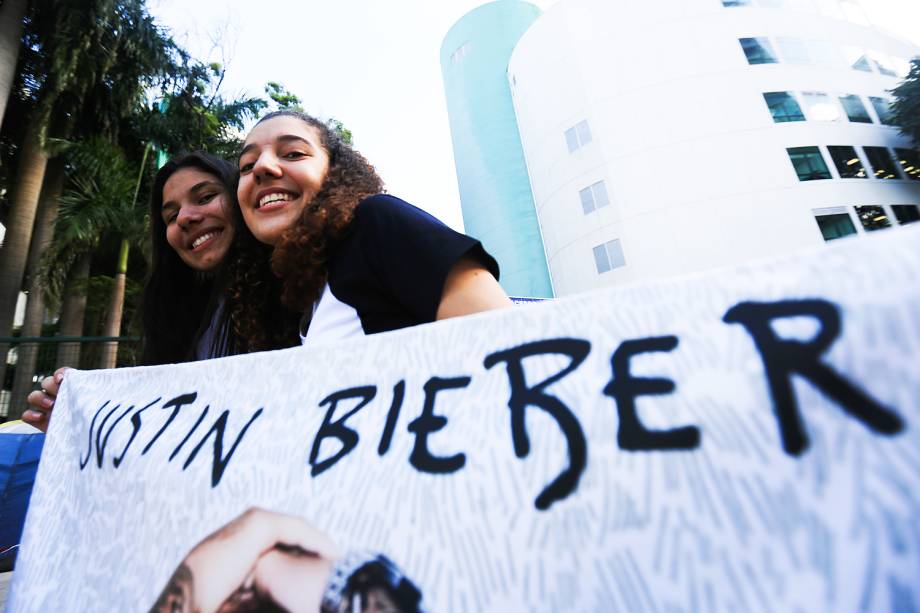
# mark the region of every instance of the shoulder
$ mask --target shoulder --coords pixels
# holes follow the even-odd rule
[[[397,197],[387,194],[377,194],[361,201],[355,211],[355,223],[362,225],[381,225],[415,223],[426,225],[433,224],[440,226],[445,225],[432,215]]]

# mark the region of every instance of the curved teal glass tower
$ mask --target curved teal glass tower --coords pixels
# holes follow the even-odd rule
[[[459,20],[445,36],[440,53],[465,230],[469,234],[481,240],[500,265],[502,286],[511,296],[534,297],[553,297],[553,292],[507,77],[508,64],[512,51],[522,35],[541,14],[537,6],[518,0],[499,0],[474,9]]]

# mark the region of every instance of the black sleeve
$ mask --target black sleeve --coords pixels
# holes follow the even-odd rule
[[[460,258],[468,257],[478,262],[498,280],[499,274],[498,265],[477,240],[453,230],[429,214],[396,197],[381,194],[366,199],[358,205],[355,217],[355,229],[367,262],[385,287],[391,291],[394,298],[422,322],[434,321],[447,275]]]

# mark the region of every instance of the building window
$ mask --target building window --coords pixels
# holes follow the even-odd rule
[[[586,145],[592,141],[592,135],[587,121],[582,121],[565,131],[565,137],[569,153],[571,153],[580,148]]]
[[[896,125],[893,114],[890,107],[890,101],[884,98],[878,97],[868,97],[875,110],[881,123],[885,125],[893,126]]]
[[[867,173],[854,147],[848,146],[828,146],[828,150],[841,178],[868,178]]]
[[[875,176],[880,179],[898,179],[899,177],[896,165],[888,149],[883,147],[870,147],[868,146],[863,148],[867,156]]]
[[[626,265],[620,239],[615,239],[593,248],[596,267],[598,275]]]
[[[899,224],[903,225],[920,221],[920,206],[914,205],[892,205],[892,209]]]
[[[815,218],[823,237],[826,242],[832,240],[857,233],[856,228],[848,214],[842,213],[815,215]]]
[[[865,50],[860,47],[850,46],[848,45],[843,47],[844,56],[847,63],[852,69],[867,72],[872,72],[872,68]]]
[[[454,64],[458,63],[461,60],[468,54],[471,48],[471,42],[468,41],[455,50],[452,54],[450,58],[451,63]]]
[[[791,161],[798,176],[799,180],[804,181],[826,179],[832,178],[828,168],[818,147],[798,147],[787,149]]]
[[[609,200],[605,186],[604,181],[600,181],[579,191],[580,200],[585,214],[590,213],[599,208],[609,205]]]
[[[760,37],[758,38],[744,38],[740,39],[740,43],[748,60],[748,63],[753,65],[758,64],[777,63],[776,55],[768,39]]]
[[[869,206],[859,206],[855,207],[858,217],[863,227],[867,231],[873,231],[890,227],[891,223],[887,215],[881,206],[871,205]]]
[[[839,97],[840,102],[850,122],[865,123],[872,123],[872,120],[867,110],[860,97],[856,95],[844,95]]]
[[[818,92],[803,92],[802,97],[806,110],[806,114],[810,120],[817,121],[839,121],[843,118],[839,107],[831,96],[827,94]]]
[[[893,61],[889,57],[879,53],[870,51],[869,56],[877,68],[879,73],[886,76],[897,77],[898,73]]]
[[[902,167],[903,172],[909,179],[916,180],[920,180],[920,153],[916,150],[910,149],[896,148],[895,152]]]
[[[763,94],[774,121],[776,123],[804,121],[805,117],[798,103],[792,93],[788,92],[772,92]]]

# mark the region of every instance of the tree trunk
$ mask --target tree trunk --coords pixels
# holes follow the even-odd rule
[[[118,264],[110,297],[110,301],[102,336],[117,337],[120,333],[125,293],[127,268],[130,245],[126,239],[122,239],[119,255]],[[112,368],[116,366],[118,346],[117,342],[104,343],[99,362],[99,368]]]
[[[21,287],[40,193],[48,160],[39,143],[40,126],[37,119],[33,119],[29,126],[23,143],[14,187],[14,195],[8,219],[4,244],[0,256],[0,337],[8,337],[12,335],[12,327],[16,304]],[[4,381],[8,344],[0,344],[0,382]]]
[[[15,76],[21,37],[23,20],[27,6],[27,0],[4,0],[0,6],[0,124],[5,114],[5,110]]]
[[[59,323],[59,336],[69,337],[82,335],[84,322],[84,316],[87,302],[86,283],[89,277],[91,260],[91,253],[85,253],[77,260],[70,272],[65,290]],[[58,344],[57,358],[55,362],[56,366],[70,366],[76,368],[80,366],[80,343],[72,342]]]
[[[44,304],[41,287],[38,282],[38,270],[42,254],[52,241],[54,231],[53,224],[56,217],[65,176],[65,165],[63,159],[58,158],[50,162],[47,170],[34,226],[27,264],[28,296],[21,336],[26,337],[36,337],[41,335],[44,313]],[[33,388],[38,389],[33,380],[40,345],[36,343],[21,343],[18,348],[17,366],[13,383],[9,414],[18,415],[27,408],[26,396]]]

